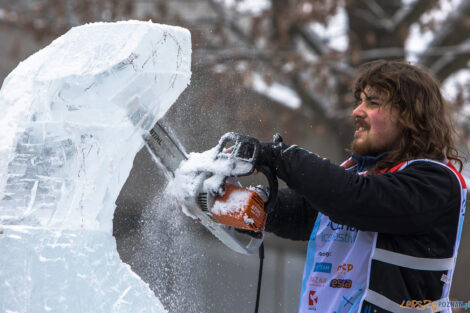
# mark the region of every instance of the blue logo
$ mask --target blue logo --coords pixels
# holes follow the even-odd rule
[[[332,263],[320,262],[316,262],[314,268],[314,272],[320,272],[327,273],[331,273],[332,265]]]
[[[330,287],[335,288],[351,288],[352,282],[350,279],[332,279],[330,283]]]
[[[354,243],[356,239],[358,233],[358,229],[350,226],[338,224],[331,221],[329,221],[327,225],[329,229],[333,230],[333,233],[327,231],[321,232],[321,238],[323,242],[333,242]]]
[[[355,228],[350,226],[338,224],[331,221],[329,221],[328,225],[333,231],[340,230],[344,230],[353,232],[357,232],[358,230]]]
[[[322,241],[325,242],[330,242],[334,241],[336,242],[353,243],[355,242],[357,234],[352,235],[345,233],[336,233],[330,234],[332,233],[322,233],[321,236]]]

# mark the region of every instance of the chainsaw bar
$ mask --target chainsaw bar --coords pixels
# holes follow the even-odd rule
[[[176,170],[182,161],[187,159],[187,155],[182,147],[165,129],[162,125],[157,122],[147,135],[143,137],[148,151],[156,162],[164,171],[167,176],[174,178]],[[197,217],[201,224],[223,243],[228,247],[237,252],[245,254],[255,254],[263,241],[263,236],[260,238],[254,238],[248,235],[240,234],[233,227],[221,224],[213,220],[213,218],[201,209],[198,205],[196,201],[194,201],[195,208],[189,208],[191,213]]]
[[[179,166],[182,160],[187,160],[187,155],[184,151],[180,144],[175,141],[165,129],[157,122],[156,124],[144,138],[148,150],[153,157],[156,158],[167,173],[174,177],[174,173]]]

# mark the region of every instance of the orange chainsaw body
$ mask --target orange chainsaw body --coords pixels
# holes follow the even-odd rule
[[[264,210],[264,200],[257,192],[228,183],[226,185],[226,190],[224,195],[215,197],[211,212],[212,215],[219,223],[237,228],[259,232],[264,230],[267,216]]]

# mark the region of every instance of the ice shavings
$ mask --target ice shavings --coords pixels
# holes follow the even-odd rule
[[[218,193],[222,194],[223,190],[222,186],[225,178],[224,174],[218,174],[217,172],[223,169],[217,167],[221,161],[215,162],[217,151],[216,147],[201,153],[197,153],[193,152],[188,155],[188,159],[182,162],[174,174],[174,178],[170,180],[166,188],[166,193],[177,200],[181,204],[183,213],[191,218],[196,219],[196,214],[192,212],[188,207],[183,204],[185,201],[194,199],[200,193],[209,191],[214,194]],[[218,171],[211,172],[207,171],[211,168]]]
[[[7,286],[0,294],[0,312],[50,312],[165,312],[164,308],[147,285],[120,260],[112,232],[112,222],[116,199],[130,171],[135,155],[143,145],[142,137],[169,108],[189,83],[190,75],[191,44],[189,32],[185,29],[148,22],[131,21],[114,23],[95,23],[73,28],[48,46],[22,62],[6,78],[0,91],[0,131],[0,234],[0,285]]]
[[[249,162],[236,162],[233,158],[227,157],[218,157],[218,146],[213,148],[201,153],[190,152],[187,160],[183,161],[175,172],[175,177],[168,184],[166,190],[168,194],[182,202],[193,199],[200,193],[208,193],[214,195],[224,195],[224,184],[227,177],[235,177],[238,173],[245,172],[249,172],[252,166]],[[196,214],[192,214],[188,208],[183,205],[183,212],[194,219]]]
[[[246,213],[243,215],[244,223],[247,225],[253,225],[254,223],[254,221],[251,217],[250,219]]]
[[[251,194],[241,190],[233,190],[230,194],[226,201],[216,201],[210,211],[215,214],[220,215],[236,214],[241,212],[248,204]]]
[[[200,192],[208,192],[212,194],[223,195],[223,184],[227,177],[237,176],[237,173],[249,171],[252,165],[248,163],[242,163],[240,162],[235,165],[233,159],[217,157],[217,146],[202,153],[193,152],[189,154],[188,159],[182,162],[179,167],[175,172],[175,178],[168,183],[167,190],[170,194],[179,199],[183,199]]]

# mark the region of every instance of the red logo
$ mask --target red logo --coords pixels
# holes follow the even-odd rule
[[[318,297],[315,297],[315,295],[316,291],[310,290],[309,295],[309,306],[313,306],[317,304],[318,302]]]
[[[351,264],[342,264],[337,267],[337,273],[347,273],[353,270],[354,266]]]
[[[322,287],[326,284],[327,280],[327,278],[319,277],[318,276],[314,276],[309,278],[309,286]]]

